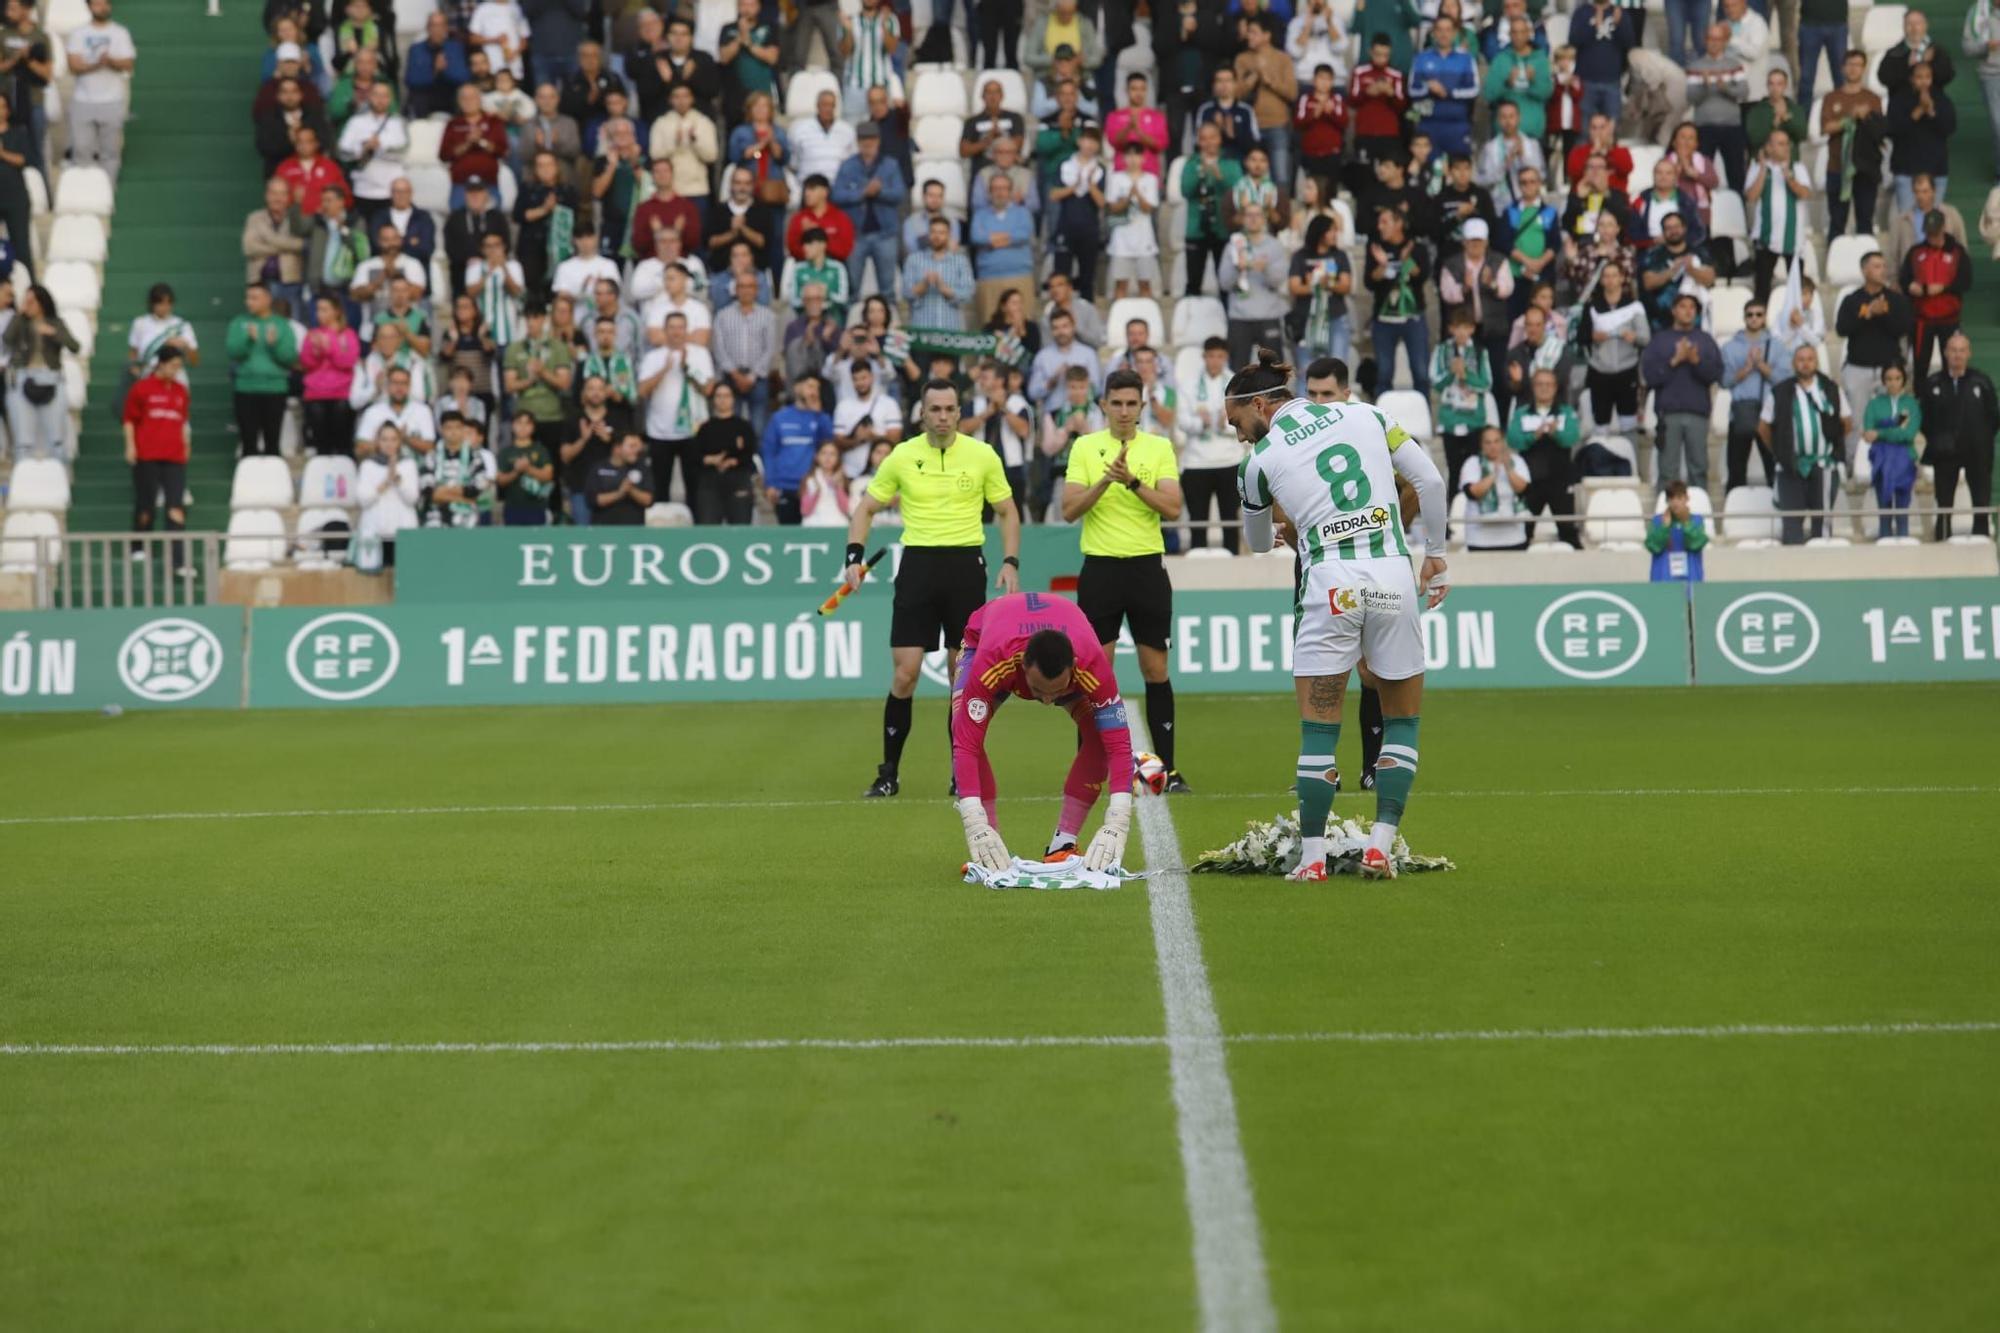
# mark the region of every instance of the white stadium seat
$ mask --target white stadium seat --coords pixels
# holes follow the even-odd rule
[[[959,145],[964,123],[959,117],[946,115],[925,116],[916,122],[911,136],[917,160],[942,160],[956,163],[960,160]]]
[[[1166,166],[1165,192],[1162,203],[1185,203],[1185,197],[1182,185],[1186,156],[1175,156]]]
[[[1780,522],[1777,517],[1773,491],[1769,486],[1745,486],[1728,491],[1725,497],[1722,520],[1723,532],[1732,543],[1759,542],[1775,542],[1780,536]]]
[[[1148,343],[1157,349],[1165,345],[1166,323],[1158,302],[1149,297],[1130,297],[1112,301],[1106,320],[1106,345],[1119,350],[1125,346],[1124,333],[1127,324],[1133,319],[1145,319],[1148,325]]]
[[[15,464],[9,483],[7,504],[10,511],[42,511],[60,513],[71,507],[71,491],[67,470],[61,461],[48,458],[24,458]]]
[[[1691,513],[1704,517],[1712,526],[1714,511],[1711,495],[1704,487],[1690,486],[1688,490],[1688,496]],[[1653,510],[1654,515],[1664,513],[1666,509],[1666,497],[1663,490],[1657,495]]]
[[[420,39],[425,30],[429,12],[435,7],[427,0],[395,0],[394,8],[395,28],[397,34],[414,40]],[[406,41],[405,46],[412,44]]]
[[[449,214],[452,183],[448,169],[440,165],[419,166],[413,163],[408,165],[405,175],[411,181],[414,206],[435,214],[442,218]]]
[[[102,294],[101,276],[95,266],[74,261],[47,264],[42,275],[42,282],[53,298],[58,310],[71,309],[93,313],[100,309]]]
[[[49,214],[50,201],[47,185],[40,171],[29,170],[24,173],[30,197],[31,217],[39,218]]]
[[[1711,194],[1711,206],[1710,237],[1715,238],[1746,239],[1748,235],[1747,217],[1743,197],[1735,190],[1718,190]]]
[[[1664,155],[1664,149],[1657,144],[1625,144],[1634,163],[1629,178],[1629,193],[1635,197],[1651,187],[1653,168]]]
[[[234,571],[253,571],[267,569],[284,560],[289,542],[283,516],[274,508],[237,509],[231,514],[224,545],[224,568]]]
[[[353,507],[358,503],[356,496],[357,466],[351,458],[341,455],[315,455],[307,461],[299,480],[297,503],[303,508],[330,506]]]
[[[1172,344],[1177,347],[1199,347],[1209,336],[1227,337],[1227,317],[1221,300],[1208,296],[1185,296],[1175,303],[1172,318]]]
[[[967,114],[965,83],[962,77],[956,70],[926,70],[915,75],[910,97],[910,113],[914,120],[934,115],[950,115],[964,118]]]
[[[1423,394],[1408,390],[1390,390],[1379,395],[1376,405],[1379,410],[1400,426],[1414,439],[1421,443],[1428,442],[1433,434],[1433,421],[1428,398]],[[1455,485],[1455,479],[1451,479],[1447,485]]]
[[[1744,311],[1753,294],[1749,288],[1718,285],[1710,291],[1709,313],[1712,335],[1718,343],[1726,342],[1745,327]]]
[[[1870,8],[1864,18],[1861,31],[1861,47],[1871,58],[1871,67],[1877,63],[1876,59],[1903,40],[1903,22],[1909,6],[1899,4],[1879,5]]]
[[[1643,544],[1645,532],[1644,512],[1637,492],[1629,488],[1619,487],[1591,491],[1585,517],[1585,533],[1600,547],[1616,549]]]
[[[787,121],[816,116],[818,95],[822,92],[831,91],[836,97],[836,118],[840,113],[840,80],[833,74],[824,70],[805,69],[792,74],[786,90],[784,114]]]
[[[50,233],[50,243],[45,257],[49,262],[76,261],[102,266],[106,262],[108,255],[105,224],[101,218],[93,214],[68,214],[55,217]]]
[[[51,563],[60,564],[62,557],[61,542],[45,543],[40,539],[60,537],[60,525],[56,514],[37,511],[9,511],[0,525],[0,572],[31,572],[36,567],[38,547]]]
[[[58,216],[71,213],[88,213],[109,219],[114,211],[114,199],[112,183],[108,174],[103,168],[92,166],[70,166],[62,170],[56,189],[53,210]]]
[[[1829,245],[1826,266],[1826,282],[1842,288],[1862,282],[1861,263],[1866,256],[1881,249],[1881,244],[1873,234],[1850,235],[1835,237]]]
[[[88,407],[88,379],[86,363],[73,354],[65,352],[61,359],[61,370],[67,411],[79,414]]]
[[[43,28],[59,49],[71,33],[89,24],[91,19],[87,3],[83,0],[48,0]]]
[[[972,105],[975,109],[983,106],[982,91],[986,83],[997,80],[1002,86],[1002,108],[1025,117],[1030,109],[1026,83],[1021,73],[1011,69],[988,69],[977,74],[972,83]]]
[[[656,502],[646,511],[645,526],[649,528],[676,528],[693,526],[694,519],[692,510],[684,503],[669,501]]]
[[[345,560],[346,541],[352,530],[354,516],[349,509],[333,507],[318,507],[302,510],[298,522],[298,557],[294,567],[303,570],[338,568]],[[324,541],[313,539],[321,534],[327,534]]]
[[[1175,355],[1173,365],[1178,398],[1184,412],[1192,401],[1189,396],[1204,368],[1203,351],[1199,345],[1181,347]]]
[[[290,467],[282,457],[252,455],[239,460],[234,473],[230,497],[230,509],[235,510],[257,508],[279,509],[292,506],[295,501]]]
[[[416,119],[409,122],[407,128],[409,142],[404,159],[406,167],[411,168],[441,165],[440,148],[445,122],[434,119]]]

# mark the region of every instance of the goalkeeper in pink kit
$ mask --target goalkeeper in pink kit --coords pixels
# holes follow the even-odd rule
[[[1003,701],[1011,694],[1064,708],[1078,724],[1078,752],[1065,783],[1062,813],[1046,859],[1053,861],[1075,854],[1081,827],[1108,781],[1111,793],[1102,826],[1084,854],[1085,869],[1100,871],[1120,866],[1132,816],[1133,744],[1113,670],[1087,617],[1075,603],[1046,593],[1016,593],[989,601],[968,620],[951,710],[954,773],[970,861],[991,870],[1006,870],[1012,859],[997,830],[995,777],[986,750],[987,729]]]

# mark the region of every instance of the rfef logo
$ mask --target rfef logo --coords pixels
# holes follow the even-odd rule
[[[321,616],[307,623],[293,636],[285,659],[290,676],[301,689],[318,698],[338,702],[358,700],[381,690],[394,676],[400,663],[400,648],[394,633],[378,620],[358,613],[342,612]]]
[[[1536,646],[1544,659],[1555,671],[1580,680],[1605,680],[1625,674],[1643,658],[1649,637],[1645,618],[1628,599],[1605,591],[1584,590],[1561,596],[1546,607],[1536,623]]]
[[[1760,675],[1781,675],[1797,669],[1813,658],[1820,643],[1820,626],[1812,610],[1796,597],[1774,592],[1758,592],[1739,597],[1724,609],[1716,622],[1716,644],[1723,657],[1743,671]]]
[[[221,674],[225,655],[217,635],[197,622],[179,617],[152,621],[133,631],[121,645],[117,660],[120,679],[135,696],[153,702],[172,703],[194,698],[210,687]]]

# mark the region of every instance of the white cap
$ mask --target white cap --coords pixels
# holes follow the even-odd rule
[[[1474,218],[1465,222],[1462,231],[1463,239],[1467,240],[1478,239],[1484,240],[1489,238],[1489,226],[1483,219]]]
[[[301,62],[303,58],[302,50],[298,44],[290,42],[279,44],[276,54],[276,59],[280,62],[286,61]]]

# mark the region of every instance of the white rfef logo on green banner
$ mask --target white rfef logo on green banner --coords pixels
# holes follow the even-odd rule
[[[1574,679],[1594,681],[1610,679],[1626,673],[1645,656],[1649,635],[1645,618],[1629,599],[1610,592],[1583,590],[1561,596],[1544,608],[1536,624],[1535,641],[1543,660],[1555,670]]]
[[[294,683],[309,694],[331,702],[349,702],[373,695],[393,679],[400,663],[401,650],[396,635],[379,619],[358,613],[338,612],[313,619],[293,634],[286,656],[287,669]]]
[[[206,691],[220,677],[226,658],[220,639],[205,626],[190,619],[176,617],[152,621],[130,632],[118,652],[117,667],[121,682],[138,698],[158,704],[190,700]]]
[[[1732,665],[1757,675],[1780,675],[1794,671],[1812,659],[1819,647],[1821,636],[1819,621],[1809,606],[1794,596],[1773,592],[1759,592],[1742,596],[1729,603],[1719,615],[1714,629],[1717,648]]]

